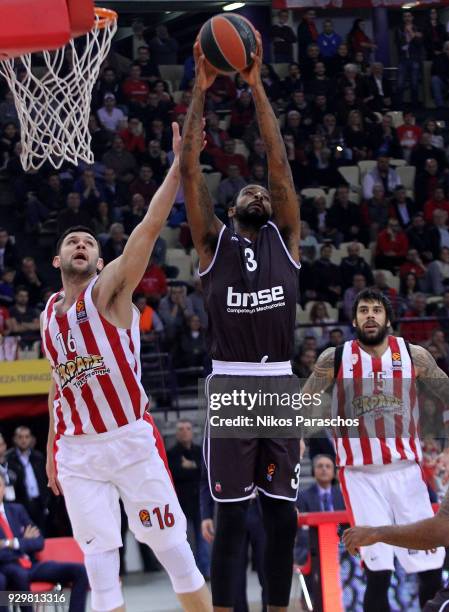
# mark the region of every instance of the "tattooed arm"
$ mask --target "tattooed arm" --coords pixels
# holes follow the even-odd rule
[[[413,362],[415,369],[415,373],[417,378],[432,398],[436,400],[444,406],[443,420],[446,425],[446,431],[448,430],[449,412],[449,378],[445,372],[439,367],[431,354],[424,348],[418,345],[410,345],[410,349]]]
[[[196,68],[196,78],[193,91],[192,101],[184,125],[180,167],[185,199],[187,216],[194,244],[199,256],[200,266],[202,270],[206,269],[212,260],[215,250],[218,235],[223,224],[214,214],[214,206],[203,175],[201,171],[199,159],[203,144],[203,116],[205,97],[207,88],[211,86],[217,74],[205,61],[204,56],[200,54],[199,43],[194,44],[194,53]]]
[[[274,219],[288,247],[290,253],[295,261],[299,262],[300,219],[299,214],[299,201],[296,193],[284,143],[280,131],[278,122],[271,105],[266,95],[262,82],[260,72],[262,61],[262,44],[260,34],[257,32],[257,53],[253,55],[253,64],[240,74],[250,85],[255,105],[259,129],[267,152],[269,188]]]
[[[315,364],[313,372],[307,380],[301,392],[313,395],[315,393],[319,393],[329,388],[334,378],[334,369],[335,347],[330,347],[322,352]]]
[[[343,542],[350,553],[354,555],[360,546],[367,546],[379,542],[416,550],[429,550],[441,546],[449,546],[449,492],[447,492],[441,503],[438,513],[434,517],[406,525],[381,526],[377,527],[354,527],[345,531],[343,535]]]

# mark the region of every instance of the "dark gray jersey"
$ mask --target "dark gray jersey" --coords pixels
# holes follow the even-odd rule
[[[228,228],[222,227],[214,258],[209,267],[201,274],[206,308],[209,316],[208,339],[209,353],[212,359],[235,362],[278,362],[290,360],[292,356],[298,287],[298,270],[301,266],[295,263],[288,251],[275,224],[270,221],[259,230],[255,243],[236,234]]]

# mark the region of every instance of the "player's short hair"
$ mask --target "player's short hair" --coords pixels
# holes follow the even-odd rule
[[[93,237],[97,243],[98,249],[101,257],[101,246],[99,241],[96,235],[91,228],[81,225],[77,225],[67,228],[59,238],[56,244],[56,254],[59,255],[62,244],[64,240],[69,234],[79,232],[87,233]]]
[[[382,304],[386,312],[386,316],[388,321],[392,322],[393,318],[393,309],[390,301],[382,292],[375,289],[370,288],[366,288],[359,292],[354,301],[352,309],[352,318],[355,320],[358,306],[361,301],[373,302],[377,302]]]

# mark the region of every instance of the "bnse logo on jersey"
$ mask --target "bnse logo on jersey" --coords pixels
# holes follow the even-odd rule
[[[227,312],[248,313],[252,313],[279,307],[285,306],[285,298],[283,286],[276,286],[271,288],[263,289],[253,292],[243,292],[235,291],[233,287],[228,287],[227,296]]]

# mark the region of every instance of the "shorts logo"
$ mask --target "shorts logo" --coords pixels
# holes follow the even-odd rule
[[[273,478],[276,468],[275,464],[271,463],[270,463],[267,468],[267,473],[266,477],[269,482],[271,482]]]
[[[144,527],[151,527],[152,525],[149,511],[145,509],[143,509],[139,511],[139,517],[141,522]]]
[[[85,303],[86,302],[82,299],[81,299],[76,302],[76,314],[77,322],[80,323],[87,321],[88,319]]]
[[[392,364],[393,368],[402,368],[402,364],[401,357],[400,353],[396,352],[395,352],[393,353],[392,354]]]
[[[215,484],[215,490],[217,493],[221,493],[222,492],[222,488],[221,483],[217,482]]]

